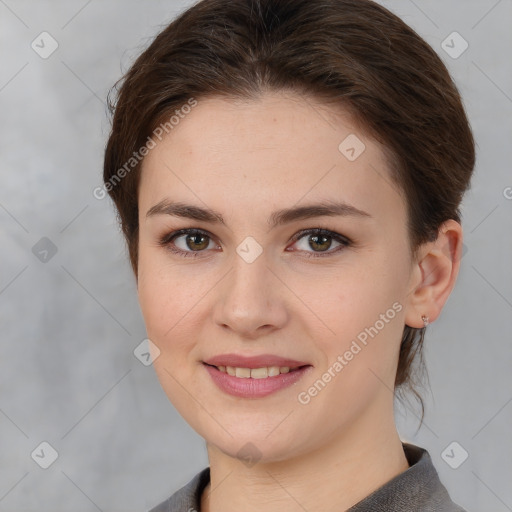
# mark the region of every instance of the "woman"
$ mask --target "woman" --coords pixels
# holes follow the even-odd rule
[[[116,205],[128,248],[158,379],[176,409],[206,441],[210,466],[153,511],[287,510],[330,511],[459,511],[439,479],[426,450],[400,441],[393,417],[394,390],[413,388],[426,326],[438,317],[456,281],[462,244],[459,206],[474,167],[474,142],[458,91],[438,56],[416,33],[386,9],[368,0],[206,0],[193,5],[161,32],[127,72],[114,105],[112,129],[105,153],[104,186]]]

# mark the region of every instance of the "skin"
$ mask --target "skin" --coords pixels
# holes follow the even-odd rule
[[[358,128],[347,113],[291,93],[267,92],[256,100],[205,98],[144,158],[139,193],[139,227],[138,295],[149,337],[160,352],[153,363],[163,389],[180,414],[206,440],[212,480],[201,497],[201,511],[345,511],[408,467],[393,418],[393,390],[403,326],[423,327],[422,314],[434,322],[453,288],[458,271],[462,239],[461,225],[451,220],[441,226],[437,241],[423,245],[414,259],[408,245],[406,203],[391,179],[382,147]],[[304,361],[314,366],[308,375],[294,385],[263,398],[247,399],[227,395],[217,388],[201,362],[211,356],[233,352],[246,355],[269,353]],[[403,307],[325,387],[305,405],[297,400],[350,346],[353,340],[397,302]],[[270,229],[267,219],[273,211],[322,201],[345,201],[370,216],[321,216],[292,222]],[[151,207],[165,198],[220,212],[226,225],[162,214],[146,216]],[[349,238],[353,243],[336,253],[339,244],[334,239],[325,254],[308,234],[293,242],[293,235],[307,228],[324,228]],[[175,247],[197,257],[185,257],[158,243],[163,236],[183,228],[198,228],[210,234],[206,239],[182,236],[174,241]],[[355,161],[349,161],[337,148],[349,134],[355,134],[367,147]],[[249,264],[235,250],[250,235],[264,249],[261,255]],[[252,443],[256,464],[246,464],[241,456],[249,450],[247,443]]]

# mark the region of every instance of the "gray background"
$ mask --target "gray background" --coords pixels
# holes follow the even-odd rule
[[[108,89],[161,27],[191,2],[116,0],[68,1],[0,0],[0,100],[1,104],[0,271],[0,511],[142,511],[160,502],[208,464],[204,442],[177,414],[162,391],[151,367],[143,366],[132,352],[146,336],[134,283],[110,200],[95,200],[91,191],[101,183],[103,149],[109,127],[104,103]],[[512,229],[511,121],[512,117],[511,0],[431,1],[396,0],[383,2],[417,30],[440,53],[461,89],[477,141],[478,160],[473,185],[464,202],[463,217],[466,249],[457,286],[440,319],[428,328],[426,353],[432,391],[424,390],[428,410],[423,427],[417,432],[417,408],[400,406],[396,412],[402,438],[426,447],[454,499],[470,511],[512,511],[512,374],[512,285],[511,281]],[[42,59],[30,46],[43,30],[49,32],[60,46],[48,59]],[[469,48],[455,60],[442,49],[441,42],[455,30],[469,43]],[[58,459],[47,469],[42,469],[30,455],[45,440],[58,451]],[[441,456],[446,447],[456,440],[470,455],[458,469],[452,469]],[[56,254],[41,262],[31,249],[45,236],[58,248]],[[40,462],[50,453],[39,448]]]

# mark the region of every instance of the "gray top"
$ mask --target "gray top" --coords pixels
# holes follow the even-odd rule
[[[407,470],[398,475],[348,510],[347,512],[462,512],[467,512],[452,501],[446,489],[441,483],[427,451],[417,446],[406,443],[402,443],[406,457],[410,466]],[[191,481],[149,512],[200,512],[201,493],[210,481],[210,470],[208,466],[195,476]]]

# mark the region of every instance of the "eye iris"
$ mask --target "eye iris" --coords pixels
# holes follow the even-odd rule
[[[207,248],[209,243],[207,236],[200,234],[189,234],[186,238],[186,243],[188,248],[192,250],[199,250]]]
[[[315,250],[315,245],[317,246],[316,249],[319,249],[319,251],[325,251],[329,249],[331,245],[332,241],[330,237],[322,235],[311,235],[310,238],[309,242],[311,247]]]

